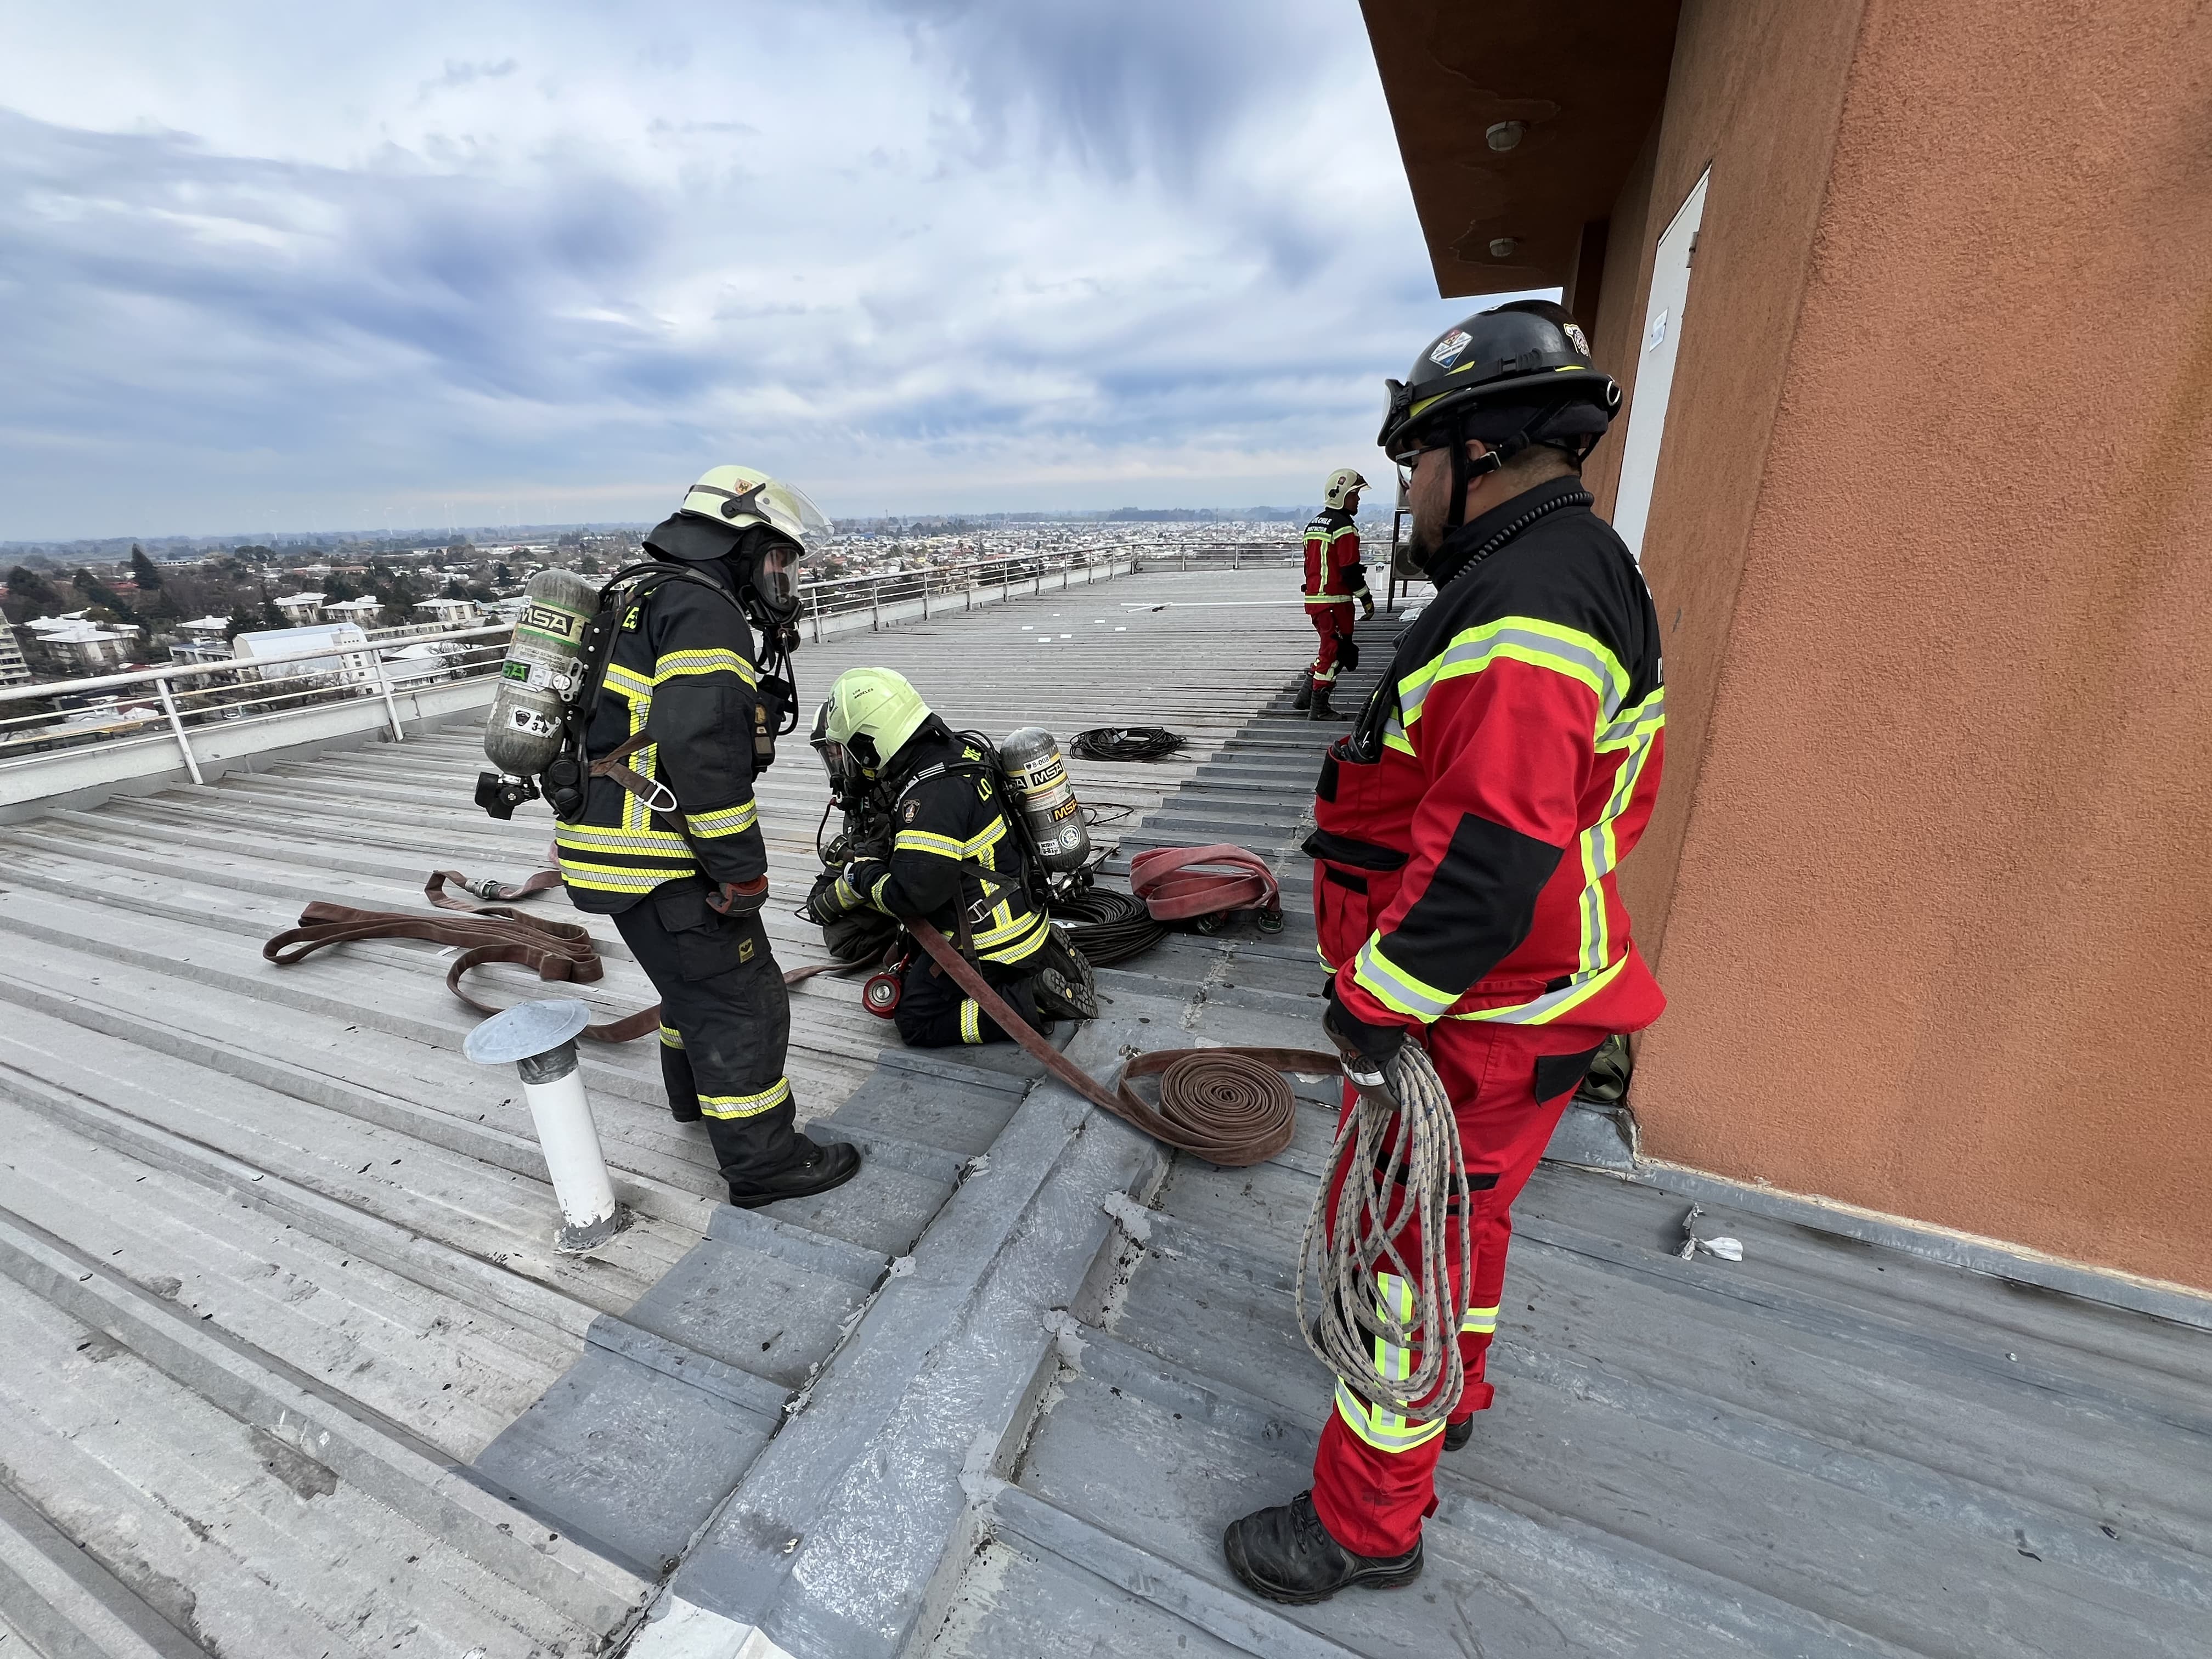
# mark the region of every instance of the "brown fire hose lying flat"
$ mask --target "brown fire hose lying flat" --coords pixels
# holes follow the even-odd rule
[[[1129,1060],[1111,1091],[1077,1066],[1026,1023],[936,928],[921,918],[904,918],[902,923],[942,968],[1009,1036],[1076,1093],[1164,1143],[1226,1167],[1243,1167],[1276,1157],[1289,1145],[1295,1130],[1295,1102],[1285,1073],[1335,1076],[1343,1066],[1337,1054],[1308,1050],[1258,1048],[1159,1050]],[[1129,1088],[1131,1079],[1157,1074],[1160,1079],[1158,1105],[1153,1106]]]
[[[463,914],[451,918],[401,912],[363,910],[323,902],[310,902],[301,914],[298,925],[264,941],[262,953],[271,963],[289,967],[328,945],[375,939],[410,939],[460,948],[447,975],[447,987],[465,1006],[487,1016],[501,1011],[471,996],[463,987],[464,975],[477,967],[500,962],[529,968],[545,981],[588,984],[603,977],[602,960],[585,926],[540,918],[500,905],[473,907],[443,892],[448,883],[481,896],[517,900],[559,885],[558,870],[540,870],[519,884],[487,878],[474,882],[458,871],[434,871],[425,884],[425,896],[435,905]],[[621,1044],[655,1032],[661,1023],[659,1003],[617,1020],[588,1025],[580,1035],[593,1042]],[[854,972],[868,964],[829,963],[796,969],[782,975],[787,987],[823,972]]]
[[[1273,1158],[1288,1146],[1295,1130],[1295,1102],[1285,1073],[1335,1074],[1342,1064],[1336,1054],[1297,1048],[1229,1048],[1157,1051],[1129,1060],[1111,1090],[1083,1071],[1038,1034],[931,923],[907,917],[903,925],[952,978],[1011,1037],[1079,1096],[1166,1144],[1225,1167],[1241,1167]],[[439,871],[426,883],[426,896],[442,908],[464,913],[450,916],[367,910],[319,901],[306,905],[295,927],[265,940],[262,954],[274,964],[289,967],[331,945],[406,938],[460,949],[446,973],[447,988],[466,1006],[487,1016],[501,1011],[471,995],[462,984],[468,971],[492,963],[528,967],[546,981],[589,984],[603,977],[603,963],[586,927],[497,906],[471,908],[441,892],[448,880],[471,892],[520,898],[558,884],[557,872],[539,872],[520,884],[471,881],[456,872]],[[661,1012],[658,1004],[617,1020],[587,1026],[580,1036],[599,1042],[624,1043],[657,1030]],[[787,986],[823,972],[857,971],[872,964],[816,964],[784,974]],[[1132,1079],[1158,1075],[1160,1101],[1154,1106],[1130,1088]]]

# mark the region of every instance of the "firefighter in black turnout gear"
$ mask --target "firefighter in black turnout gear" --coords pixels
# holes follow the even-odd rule
[[[824,736],[847,765],[875,780],[889,811],[890,845],[864,848],[836,873],[825,872],[810,902],[809,915],[827,928],[858,909],[927,921],[977,967],[981,975],[1033,1029],[1049,1034],[1055,1018],[1094,1018],[1098,1006],[1088,964],[1051,927],[1045,914],[1044,889],[1002,787],[995,759],[980,739],[949,730],[903,677],[882,668],[860,668],[839,677],[827,706]],[[894,1019],[903,1042],[918,1048],[1007,1041],[1007,1034],[925,951],[908,955]]]
[[[603,677],[589,708],[584,750],[592,762],[582,811],[564,816],[556,836],[564,884],[580,911],[609,915],[662,999],[659,1044],[672,1113],[680,1123],[704,1120],[732,1203],[750,1207],[826,1190],[848,1180],[860,1165],[853,1146],[817,1142],[794,1130],[795,1108],[784,1070],[789,1029],[788,995],[759,914],[769,890],[752,780],[773,758],[773,739],[795,694],[787,679],[763,671],[752,625],[762,629],[771,670],[787,656],[804,535],[827,524],[805,496],[754,470],[725,465],[711,470],[645,538],[648,563],[620,574],[601,612],[614,627]]]

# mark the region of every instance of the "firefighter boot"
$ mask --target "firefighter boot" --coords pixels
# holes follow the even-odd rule
[[[1448,1421],[1443,1437],[1443,1450],[1449,1452],[1463,1449],[1472,1439],[1474,1419],[1471,1417],[1459,1421]]]
[[[1352,718],[1349,714],[1340,713],[1334,709],[1330,702],[1331,688],[1324,685],[1315,688],[1309,709],[1309,720],[1316,722],[1337,720]]]
[[[1304,713],[1309,709],[1312,700],[1314,690],[1310,674],[1301,678],[1299,687],[1292,703],[1293,709]]]
[[[1039,1012],[1048,1017],[1086,1020],[1097,1017],[1098,1005],[1094,985],[1087,981],[1089,975],[1068,974],[1055,967],[1047,967],[1028,981]]]
[[[1245,1585],[1273,1601],[1297,1605],[1319,1602],[1347,1587],[1390,1588],[1407,1584],[1419,1576],[1424,1562],[1420,1540],[1404,1555],[1388,1558],[1364,1557],[1346,1550],[1329,1534],[1316,1512],[1310,1491],[1299,1494],[1286,1505],[1261,1510],[1231,1524],[1224,1533],[1224,1554],[1233,1572]]]
[[[862,1160],[857,1147],[841,1142],[817,1143],[803,1134],[794,1137],[794,1157],[792,1162],[769,1176],[751,1178],[742,1189],[733,1182],[730,1189],[730,1202],[736,1207],[752,1209],[784,1200],[815,1195],[840,1186],[859,1172]]]

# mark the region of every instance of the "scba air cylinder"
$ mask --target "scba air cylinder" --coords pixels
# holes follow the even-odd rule
[[[1047,869],[1057,874],[1079,870],[1089,859],[1091,842],[1059,746],[1049,731],[1031,726],[1012,732],[1000,749],[1001,763],[1014,786],[1020,811],[1039,848]]]
[[[584,632],[597,607],[597,591],[581,577],[565,569],[548,568],[532,577],[525,591],[526,602],[501,669],[483,740],[487,757],[502,774],[526,778],[540,775],[561,748],[564,713],[581,672]]]

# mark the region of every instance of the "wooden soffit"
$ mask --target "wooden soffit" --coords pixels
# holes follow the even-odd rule
[[[1585,223],[1604,220],[1665,98],[1680,0],[1596,0],[1532,5],[1524,0],[1363,0],[1362,8],[1441,296],[1471,295],[1568,283]],[[1523,123],[1520,143],[1500,153],[1485,136],[1496,123]],[[1492,253],[1492,243],[1510,239],[1510,252]]]

